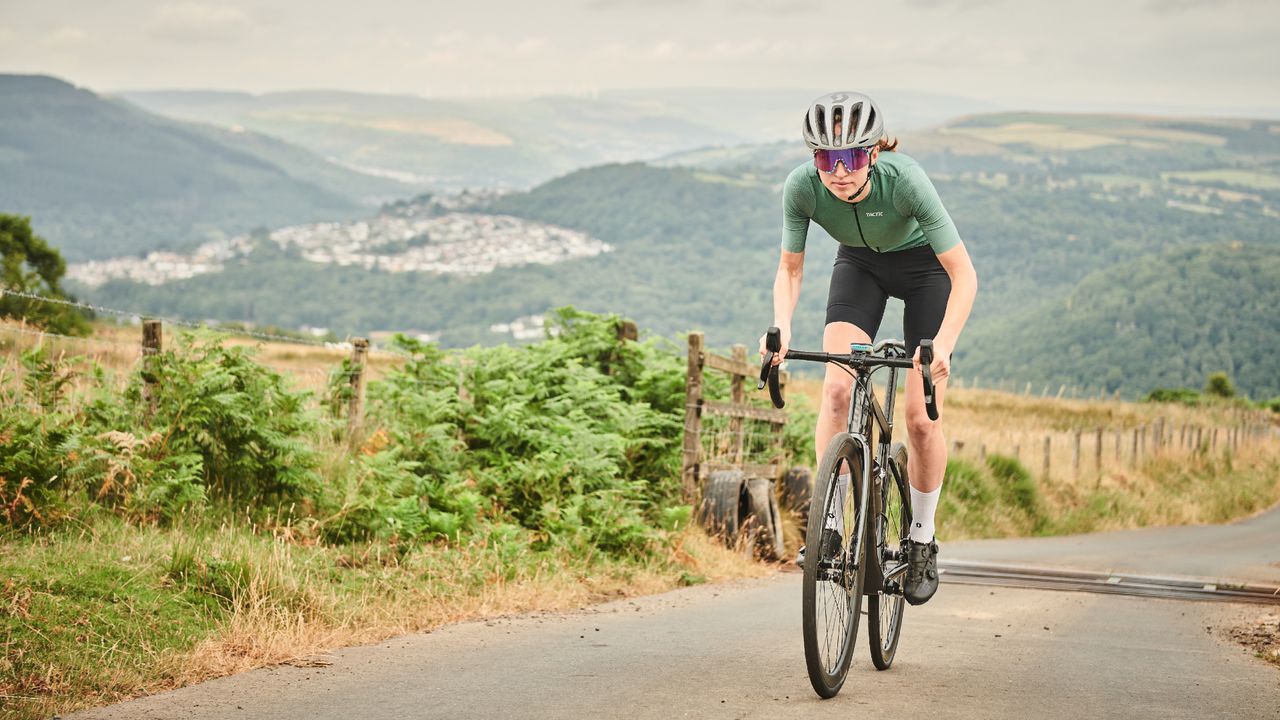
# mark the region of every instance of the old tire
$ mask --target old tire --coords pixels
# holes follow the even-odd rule
[[[747,480],[748,513],[745,525],[748,529],[748,534],[752,546],[757,554],[766,560],[779,560],[783,558],[784,552],[782,525],[779,506],[774,493],[774,484],[771,479],[755,477]]]
[[[791,511],[803,520],[807,515],[812,495],[812,476],[809,468],[802,466],[795,466],[788,470],[783,478],[782,497],[782,506]]]
[[[704,486],[699,514],[699,518],[702,524],[711,534],[722,536],[727,544],[731,545],[735,542],[747,512],[744,488],[746,481],[741,470],[720,470],[711,473]]]

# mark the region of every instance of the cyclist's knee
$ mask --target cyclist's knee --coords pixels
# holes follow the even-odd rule
[[[837,416],[842,420],[848,412],[852,383],[851,379],[835,378],[828,377],[824,382],[823,389],[823,407],[830,413]]]
[[[940,423],[930,419],[922,405],[919,409],[913,408],[907,410],[906,417],[907,432],[914,441],[926,440],[936,433],[941,433]]]

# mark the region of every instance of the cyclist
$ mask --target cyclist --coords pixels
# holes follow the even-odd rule
[[[942,410],[953,350],[972,308],[977,286],[976,272],[957,230],[924,170],[885,135],[881,111],[870,97],[856,92],[836,92],[814,99],[803,119],[803,139],[813,153],[813,161],[795,168],[786,179],[781,256],[774,284],[774,325],[781,330],[782,349],[773,362],[780,362],[789,347],[791,320],[801,288],[806,240],[810,221],[816,222],[840,243],[831,278],[823,342],[824,352],[847,353],[851,343],[870,343],[878,331],[888,295],[904,300],[904,338],[917,367],[908,371],[905,400],[912,518],[907,551],[909,568],[904,583],[904,596],[913,606],[926,602],[936,591],[938,581],[934,519],[947,459],[946,444],[940,425],[926,416],[919,365],[918,341],[933,338],[935,352],[932,368],[938,410]],[[815,439],[819,457],[832,437],[846,427],[852,379],[843,369],[827,365]],[[848,475],[837,478],[847,486]]]

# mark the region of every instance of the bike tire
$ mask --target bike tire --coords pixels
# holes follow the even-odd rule
[[[896,441],[890,446],[888,472],[876,510],[883,518],[883,537],[885,547],[901,551],[910,529],[909,482],[907,472],[907,447]],[[879,670],[886,670],[892,665],[901,634],[905,605],[899,580],[897,593],[888,594],[881,590],[868,596],[868,638],[873,665]],[[878,553],[880,549],[869,543],[867,553]],[[878,561],[885,566],[885,559],[882,554]]]
[[[864,562],[850,562],[864,555],[867,493],[865,488],[864,453],[862,442],[848,433],[838,433],[829,443],[819,467],[813,507],[808,520],[802,594],[802,619],[806,664],[812,686],[819,697],[830,698],[837,694],[845,681],[854,650],[861,609]],[[838,521],[841,538],[836,560],[823,562],[830,552],[823,544],[823,533],[829,513]],[[838,475],[846,470],[851,477],[837,516],[834,509]]]

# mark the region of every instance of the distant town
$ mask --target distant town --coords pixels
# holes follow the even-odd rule
[[[373,219],[342,223],[320,223],[283,227],[262,235],[239,236],[207,242],[191,253],[152,252],[143,257],[124,257],[69,265],[66,278],[93,288],[117,278],[154,286],[221,271],[227,262],[250,255],[265,240],[284,248],[296,248],[303,259],[315,263],[362,267],[371,270],[472,276],[489,273],[500,267],[555,263],[604,254],[612,249],[609,245],[582,232],[508,216],[460,212],[481,197],[476,194],[435,198],[428,196],[388,205]]]

